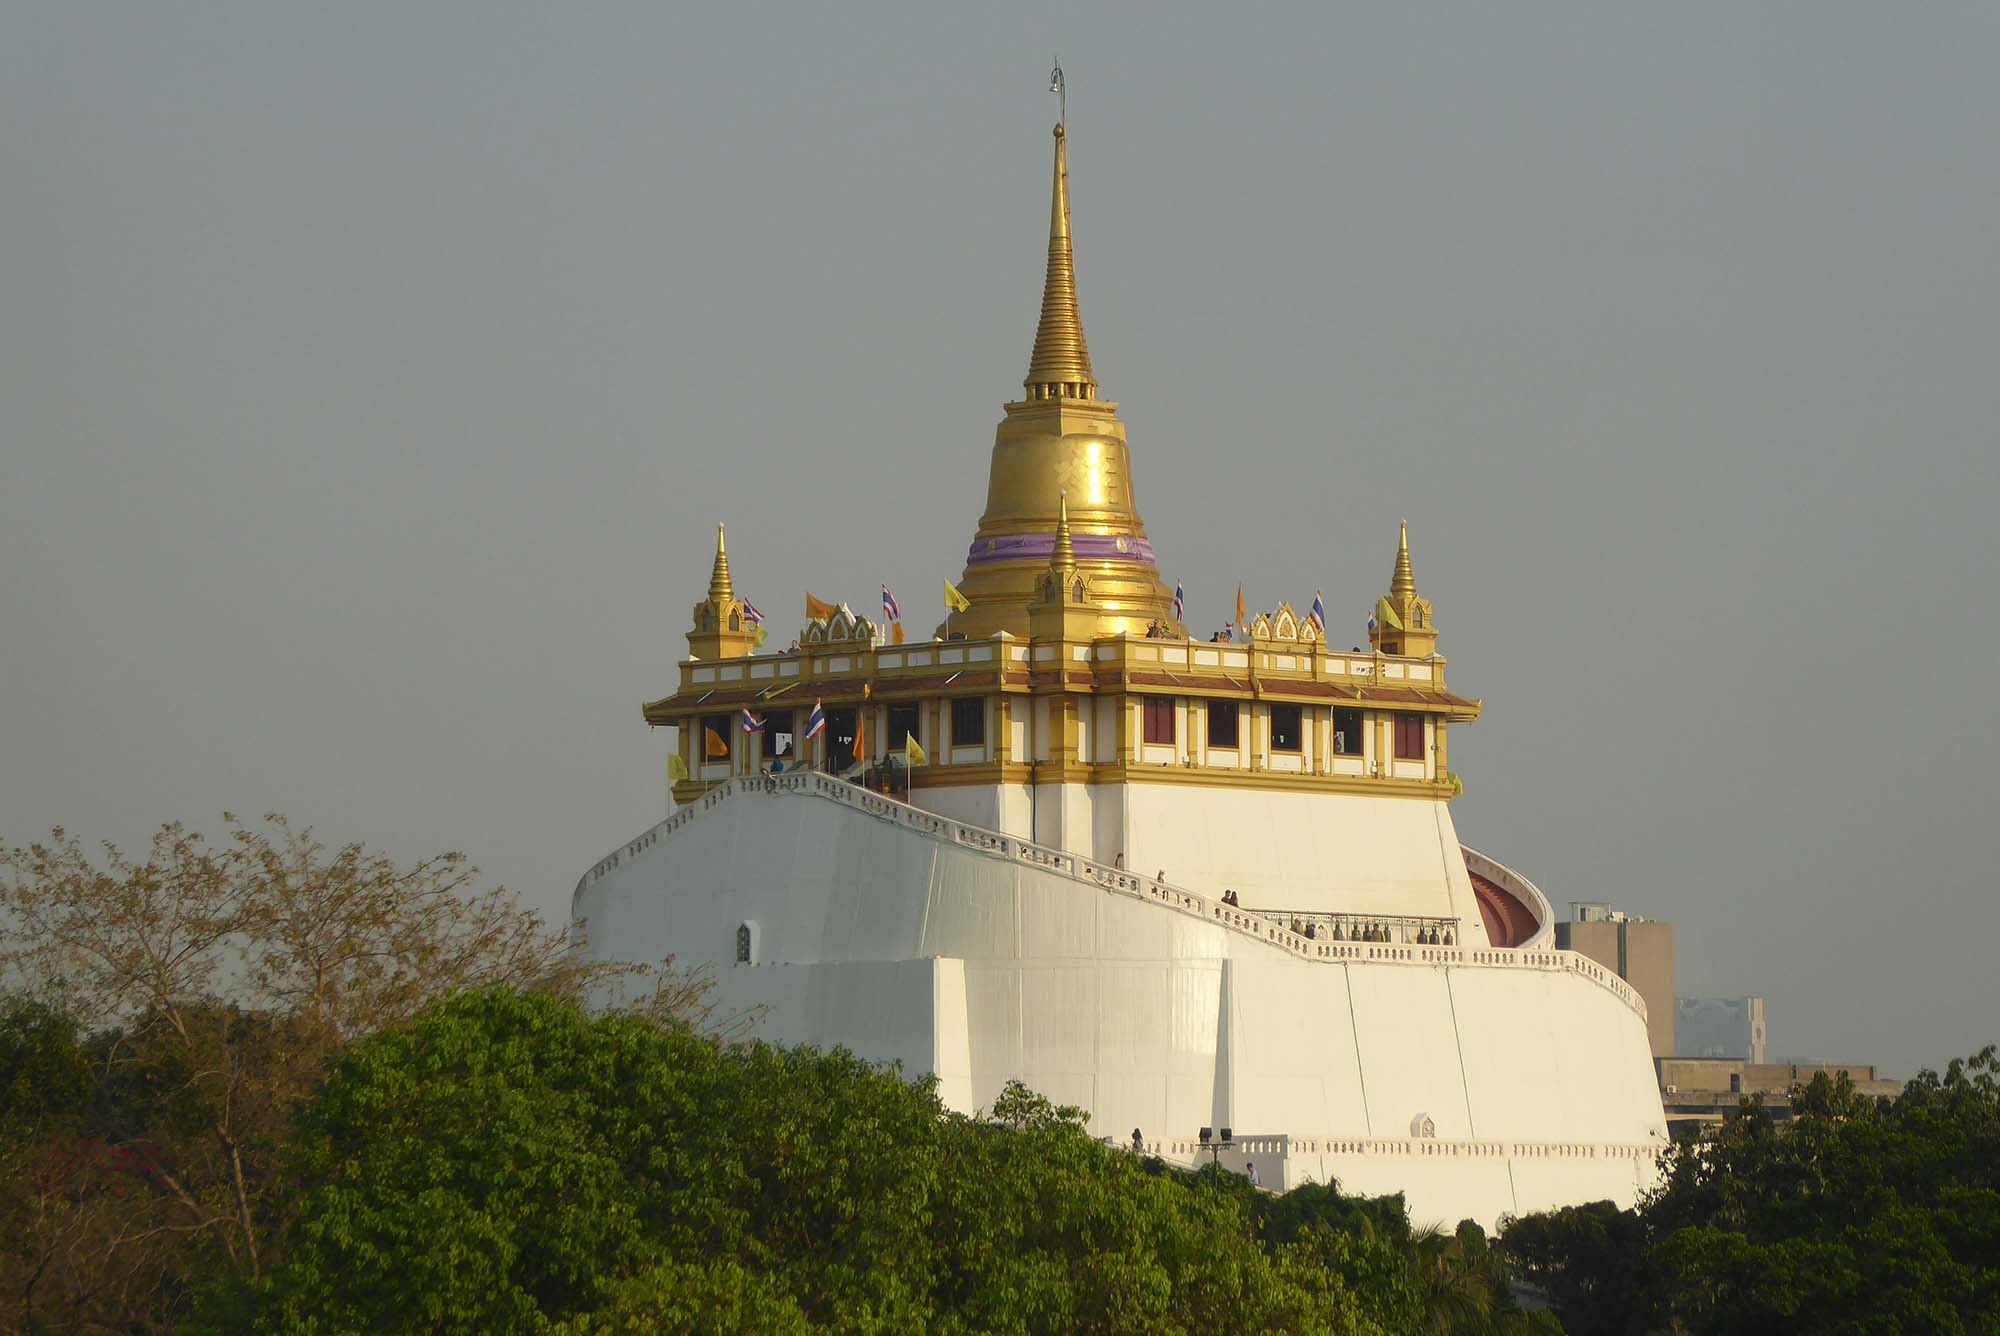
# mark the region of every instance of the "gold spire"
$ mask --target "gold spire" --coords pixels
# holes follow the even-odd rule
[[[1435,654],[1438,637],[1430,601],[1418,595],[1409,554],[1407,524],[1405,520],[1400,527],[1398,548],[1389,595],[1379,602],[1379,622],[1370,630],[1370,644],[1383,653],[1421,658]]]
[[[733,591],[725,545],[723,523],[718,523],[717,545],[709,590],[709,599],[718,605],[726,603],[733,599]]]
[[[1005,404],[992,452],[987,497],[959,587],[971,607],[951,618],[951,631],[978,639],[1005,630],[1017,636],[1030,631],[1029,605],[1042,601],[1052,566],[1064,562],[1087,582],[1090,629],[1093,634],[1138,633],[1168,616],[1173,596],[1161,578],[1135,502],[1126,432],[1113,402],[1100,399],[1077,314],[1069,222],[1065,129],[1057,124],[1048,266],[1041,320],[1022,399]],[[1069,513],[1065,492],[1076,491],[1079,507]]]
[[[1055,126],[1054,173],[1046,278],[1042,309],[1028,373],[1023,383],[1029,400],[1057,398],[1094,399],[1097,387],[1078,313],[1070,233],[1067,179],[1065,126],[1059,123]]]
[[[1415,598],[1416,585],[1410,560],[1407,531],[1407,520],[1401,522],[1398,550],[1391,585],[1391,597],[1399,601]]]
[[[691,657],[710,660],[748,655],[756,648],[756,627],[748,621],[746,605],[735,597],[726,552],[723,524],[718,523],[716,550],[707,599],[693,606],[691,629],[687,634]]]
[[[1059,496],[1059,515],[1055,541],[1051,556],[1050,566],[1054,570],[1066,572],[1075,570],[1076,563],[1067,510],[1066,490]]]

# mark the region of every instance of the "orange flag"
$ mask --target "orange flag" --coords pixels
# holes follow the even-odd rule
[[[857,763],[865,763],[867,757],[864,733],[864,726],[867,710],[865,706],[857,711],[855,730],[852,747],[854,759]]]
[[[893,645],[901,645],[905,643],[905,632],[902,622],[898,621],[892,624],[891,640]]]
[[[808,620],[818,620],[830,617],[838,610],[836,605],[828,603],[818,599],[808,591],[805,595],[805,612]]]
[[[730,755],[728,742],[711,726],[705,729],[705,757],[712,759],[725,759]]]
[[[1242,587],[1239,581],[1236,600],[1236,624],[1239,629],[1245,628],[1247,624],[1246,607]]]

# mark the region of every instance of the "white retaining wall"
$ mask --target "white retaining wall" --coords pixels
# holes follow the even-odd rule
[[[1439,1144],[1650,1145],[1665,1132],[1642,1019],[1627,991],[1569,953],[1345,948],[1288,941],[1231,929],[1193,897],[1107,890],[1054,868],[936,837],[807,792],[744,793],[672,819],[602,864],[580,885],[573,911],[591,950],[608,959],[718,961],[719,1002],[770,1008],[760,1033],[774,1041],[845,1045],[863,1056],[939,1073],[945,1102],[967,1112],[989,1104],[1009,1078],[1089,1111],[1094,1133],[1125,1139],[1134,1126],[1174,1139],[1203,1126],[1274,1129],[1322,1145],[1409,1137],[1414,1118],[1429,1115]],[[1632,1200],[1642,1179],[1629,1157],[1570,1155],[1556,1169],[1516,1152],[1416,1156],[1303,1149],[1287,1157],[1286,1182],[1333,1176],[1355,1191],[1405,1190],[1448,1223],[1559,1201]],[[739,923],[753,924],[755,963],[732,965]]]

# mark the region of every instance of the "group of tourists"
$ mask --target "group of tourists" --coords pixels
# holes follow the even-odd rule
[[[1388,943],[1396,940],[1387,924],[1374,922],[1352,925],[1345,931],[1339,922],[1334,922],[1329,940],[1375,943]],[[1437,925],[1419,927],[1412,944],[1438,946],[1455,946],[1454,936],[1450,928]],[[1290,922],[1290,930],[1295,934],[1310,940],[1318,937],[1315,920],[1293,917]],[[1224,903],[1233,903],[1225,894]]]

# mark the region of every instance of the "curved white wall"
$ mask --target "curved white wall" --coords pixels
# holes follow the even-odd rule
[[[1044,785],[1032,796],[1024,786],[944,786],[916,791],[915,802],[925,810],[1074,852],[1107,865],[1122,855],[1124,868],[1149,878],[1164,869],[1169,881],[1215,898],[1233,888],[1244,905],[1275,910],[1455,918],[1462,924],[1464,946],[1488,944],[1447,802],[1432,799],[1337,793],[1300,793],[1172,783],[1130,783],[1118,785]],[[1521,883],[1524,903],[1547,905],[1529,882],[1495,863],[1495,881]]]
[[[1164,867],[1170,880],[1214,896],[1233,888],[1243,904],[1274,909],[1365,914],[1455,917],[1465,926],[1465,945],[1487,944],[1447,803],[1429,799],[1348,794],[1314,794],[1171,784],[1122,785],[1126,866],[1149,876]]]
[[[954,844],[804,793],[737,795],[634,850],[580,886],[574,908],[590,950],[606,959],[718,961],[719,1001],[770,1008],[761,1033],[775,1041],[846,1045],[864,1056],[939,1074],[945,1100],[966,1112],[988,1104],[1008,1079],[1019,1078],[1056,1100],[1085,1107],[1099,1135],[1187,1137],[1198,1127],[1223,1125],[1298,1138],[1409,1138],[1413,1116],[1428,1113],[1440,1143],[1649,1143],[1665,1131],[1641,1017],[1618,995],[1586,975],[1528,961],[1561,962],[1558,954],[1480,953],[1519,964],[1424,963],[1413,951],[1393,962],[1305,959],[1242,931],[1021,861]],[[1422,1198],[1446,1222],[1521,1209],[1520,1183],[1548,1177],[1505,1175],[1515,1152],[1444,1158],[1320,1151],[1286,1161],[1285,1182],[1336,1174],[1356,1190],[1385,1191],[1373,1175],[1443,1184]],[[1633,1199],[1631,1160],[1570,1158],[1553,1181],[1562,1200]],[[731,965],[739,923],[756,923],[757,963]],[[1384,800],[1429,815],[1430,803]]]

